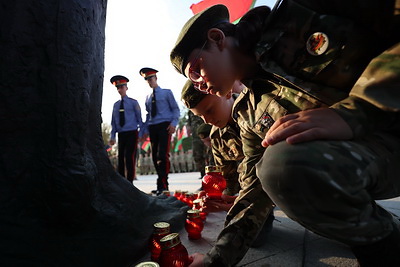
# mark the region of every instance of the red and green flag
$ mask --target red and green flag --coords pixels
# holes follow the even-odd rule
[[[143,150],[147,152],[150,148],[151,145],[149,137],[147,137],[147,138],[143,143],[141,147]]]
[[[187,138],[188,136],[186,125],[185,124],[182,128],[177,130],[177,141],[175,145],[174,151],[177,152],[183,149],[182,143],[184,138]]]
[[[256,0],[203,0],[196,4],[192,4],[190,7],[194,15],[214,5],[221,4],[225,5],[228,9],[230,14],[230,22],[234,22],[241,18],[244,14],[254,6]]]

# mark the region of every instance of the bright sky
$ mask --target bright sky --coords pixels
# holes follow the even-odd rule
[[[139,70],[144,67],[150,67],[158,70],[158,83],[161,88],[171,89],[182,112],[184,108],[180,100],[180,92],[186,80],[184,76],[175,71],[170,62],[169,57],[170,52],[173,47],[181,29],[187,20],[193,15],[190,6],[200,1],[192,0],[112,0],[107,3],[107,13],[105,49],[105,66],[102,107],[102,117],[104,123],[110,124],[113,104],[121,98],[116,89],[110,82],[110,78],[115,75],[124,75],[129,79],[127,95],[132,98],[138,100],[142,110],[143,120],[145,120],[145,97],[152,92],[146,81],[139,74]],[[276,0],[256,0],[256,6],[263,5],[273,6]]]

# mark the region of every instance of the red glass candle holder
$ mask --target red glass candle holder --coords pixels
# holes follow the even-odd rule
[[[188,234],[188,238],[193,240],[200,239],[201,237],[201,233],[204,227],[204,225],[203,221],[200,217],[200,211],[198,210],[188,210],[187,213],[187,218],[185,224],[185,228]]]
[[[180,199],[182,192],[181,190],[175,190],[174,195],[173,196],[179,200],[180,200]]]
[[[166,222],[158,222],[153,225],[153,233],[150,244],[151,260],[157,262],[159,261],[159,257],[161,252],[161,248],[160,239],[164,237],[170,233],[170,224]]]
[[[225,190],[226,186],[226,181],[222,174],[222,171],[220,166],[206,166],[205,173],[206,171],[206,173],[202,179],[202,186],[203,190],[207,193],[208,198],[213,199],[220,199],[223,191]]]
[[[178,233],[171,233],[160,240],[161,245],[162,249],[160,256],[160,266],[165,267],[187,267],[189,264],[189,257],[188,252],[181,242],[180,238]]]
[[[187,204],[188,199],[187,196],[188,193],[186,193],[182,195],[182,197],[181,201]]]
[[[193,204],[194,197],[192,193],[186,193],[183,199],[181,200],[184,202],[191,208],[192,208]]]
[[[188,192],[189,191],[181,191],[181,195],[179,200],[183,202],[186,202],[184,200],[185,196]]]
[[[201,199],[196,199],[194,200],[193,201],[193,205],[192,209],[195,210],[199,210],[200,212],[200,217],[205,223],[207,214],[204,210],[203,212],[202,201]]]

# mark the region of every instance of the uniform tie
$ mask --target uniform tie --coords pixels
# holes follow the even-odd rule
[[[120,122],[120,126],[123,127],[125,123],[124,105],[124,102],[122,98],[120,105],[119,114]]]
[[[152,118],[156,116],[157,112],[156,100],[155,91],[153,90],[152,100],[150,101],[152,101],[151,104],[152,104],[151,107],[151,116]]]

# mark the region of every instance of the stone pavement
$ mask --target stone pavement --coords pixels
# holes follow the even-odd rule
[[[340,243],[319,236],[307,230],[303,227],[290,219],[277,207],[274,212],[275,218],[272,231],[269,236],[266,244],[258,248],[251,248],[243,259],[237,266],[266,267],[320,267],[333,266],[354,267],[358,265],[352,253],[348,247]],[[190,255],[195,252],[206,253],[213,245],[217,237],[223,226],[226,213],[223,212],[209,214],[202,233],[202,239],[193,241],[188,239],[185,229],[181,230],[180,235],[182,243],[187,249]],[[186,190],[190,192],[195,192],[201,187],[200,173],[173,173],[169,175],[169,185],[170,191],[181,190]],[[134,185],[142,191],[147,193],[155,189],[156,181],[156,175],[143,175],[138,177],[138,180],[134,180]],[[383,201],[378,201],[381,205],[400,217],[400,197],[392,199]],[[151,260],[149,254],[143,257],[139,262]]]

